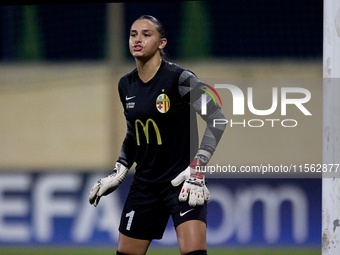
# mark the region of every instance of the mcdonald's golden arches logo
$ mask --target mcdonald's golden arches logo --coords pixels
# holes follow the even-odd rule
[[[162,145],[162,141],[159,129],[155,121],[150,118],[149,118],[144,125],[142,121],[138,119],[135,122],[136,137],[137,141],[137,145],[140,146],[140,141],[138,127],[138,123],[140,123],[142,127],[146,138],[147,144],[149,144],[149,123],[151,122],[153,125],[155,132],[156,132],[157,142],[158,145]]]

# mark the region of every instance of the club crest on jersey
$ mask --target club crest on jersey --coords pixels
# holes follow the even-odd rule
[[[170,101],[169,97],[165,94],[163,94],[165,93],[161,94],[157,97],[156,102],[156,106],[157,110],[161,113],[165,113],[169,110],[170,106]]]

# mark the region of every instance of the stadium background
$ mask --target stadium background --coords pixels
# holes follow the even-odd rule
[[[150,14],[159,18],[165,27],[168,44],[166,50],[169,59],[192,70],[201,78],[245,78],[258,79],[277,78],[298,81],[311,81],[308,89],[312,90],[314,124],[298,132],[298,139],[294,142],[287,136],[276,134],[275,143],[264,134],[267,130],[258,131],[238,129],[228,130],[224,138],[229,141],[220,145],[218,150],[236,163],[253,164],[262,155],[276,164],[291,163],[303,164],[321,162],[321,106],[322,83],[318,82],[322,76],[323,1],[296,1],[242,1],[184,1],[168,2],[96,4],[22,5],[0,6],[0,43],[0,197],[2,205],[0,209],[0,250],[6,246],[8,254],[16,246],[95,246],[115,247],[116,241],[115,225],[109,222],[111,214],[105,209],[122,203],[131,175],[122,188],[105,203],[98,216],[86,202],[88,186],[96,179],[109,171],[117,158],[125,132],[125,123],[120,102],[117,93],[117,83],[120,77],[134,68],[133,59],[128,55],[127,42],[129,28],[133,21],[142,14]],[[210,217],[212,236],[224,236],[220,241],[210,239],[210,248],[270,247],[275,250],[286,247],[300,250],[306,248],[319,252],[321,244],[321,182],[317,179],[240,179],[235,180],[218,178],[209,180],[212,190],[223,191],[224,201],[211,201]],[[270,230],[266,230],[267,210],[271,203],[269,198],[253,202],[251,211],[253,216],[249,239],[235,224],[231,227],[230,207],[235,207],[233,213],[237,215],[238,202],[245,198],[238,193],[241,189],[251,192],[257,191],[282,194],[281,187],[289,187],[304,197],[308,211],[305,219],[308,223],[308,230],[300,241],[294,237],[294,206],[284,201],[280,208],[280,232],[277,239],[270,239]],[[174,248],[173,234],[170,230],[165,241],[153,244],[156,249],[160,247]],[[88,221],[95,224],[81,234],[75,234],[76,225]],[[260,141],[264,146],[256,150]],[[236,147],[238,143],[243,143],[243,147]],[[274,151],[279,146],[283,151]]]

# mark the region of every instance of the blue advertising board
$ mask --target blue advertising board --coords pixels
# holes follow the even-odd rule
[[[88,203],[88,194],[94,183],[100,178],[107,175],[108,171],[95,172],[61,171],[57,172],[22,172],[18,173],[4,172],[0,173],[0,245],[62,245],[111,246],[117,244],[118,236],[118,227],[122,210],[133,176],[129,175],[120,187],[113,193],[103,198],[96,209]],[[281,179],[208,179],[208,185],[211,195],[211,200],[208,204],[208,217],[207,240],[209,246],[246,247],[261,246],[280,247],[284,246],[297,247],[321,247],[321,179]],[[176,235],[170,219],[162,240],[152,242],[156,246],[177,246]]]

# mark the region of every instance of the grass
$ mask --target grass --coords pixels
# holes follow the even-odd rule
[[[0,254],[3,255],[110,255],[116,255],[115,248],[107,248],[103,249],[95,248],[59,248],[61,247],[53,248],[39,248],[24,247],[20,248],[0,248]],[[271,255],[321,255],[321,250],[315,249],[261,249],[257,248],[237,249],[229,249],[209,249],[208,252],[209,255]],[[175,255],[179,254],[178,249],[160,249],[150,248],[147,255]]]

